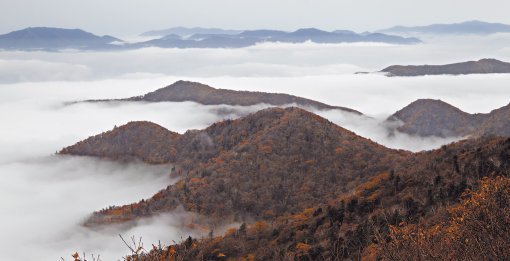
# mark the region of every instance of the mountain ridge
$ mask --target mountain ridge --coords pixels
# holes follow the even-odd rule
[[[0,35],[0,48],[9,49],[29,49],[57,50],[71,48],[88,50],[95,49],[108,50],[117,48],[118,46],[111,43],[124,41],[108,35],[102,36],[98,36],[80,29],[68,29],[48,27],[31,27],[20,30],[11,32],[6,34]]]
[[[173,210],[180,206],[187,210],[210,218],[210,227],[223,222],[248,222],[253,224],[229,231],[224,236],[205,238],[198,240],[189,239],[168,248],[168,253],[189,259],[214,259],[222,254],[236,259],[251,255],[258,260],[268,260],[277,253],[297,258],[301,256],[336,260],[340,257],[358,259],[369,254],[371,244],[377,243],[378,232],[385,236],[389,226],[407,222],[412,224],[433,218],[439,209],[458,202],[465,191],[478,188],[478,179],[510,174],[510,138],[488,136],[464,140],[429,151],[414,153],[385,148],[338,126],[319,116],[298,108],[269,108],[236,120],[227,120],[216,123],[202,130],[189,131],[170,141],[175,146],[174,175],[181,178],[178,182],[159,191],[153,197],[132,204],[104,209],[94,213],[85,222],[86,227],[128,222]],[[101,152],[130,153],[123,149],[125,142],[108,142],[117,138],[104,134],[96,138],[104,141],[90,144],[79,143],[80,150],[87,149]],[[135,132],[130,136],[117,134],[133,144],[153,142]],[[150,129],[161,130],[149,122],[127,124],[131,128],[148,124]],[[101,148],[98,143],[121,148],[116,150]],[[129,131],[122,126],[115,130]],[[148,149],[144,155],[153,155]],[[449,105],[435,101],[443,107]],[[165,251],[156,248],[152,251]]]
[[[403,246],[415,242],[416,236],[422,233],[420,238],[428,248],[419,249],[422,257],[429,257],[431,252],[437,255],[437,240],[430,240],[428,236],[451,235],[453,230],[444,227],[437,221],[457,217],[459,221],[474,220],[478,226],[457,226],[455,232],[469,233],[474,241],[480,238],[492,239],[497,235],[508,235],[499,231],[506,229],[508,222],[508,201],[510,162],[510,138],[487,137],[479,139],[470,139],[444,146],[436,150],[415,154],[409,161],[407,171],[394,171],[377,175],[356,187],[352,193],[340,196],[336,199],[304,210],[269,221],[259,221],[248,225],[244,223],[238,228],[233,228],[222,234],[200,239],[189,238],[184,241],[137,256],[142,261],[157,257],[172,257],[192,260],[197,259],[215,260],[219,256],[227,256],[233,259],[241,259],[247,257],[258,260],[377,260],[382,257],[392,260],[415,260],[417,255],[416,249]],[[489,254],[492,250],[492,246],[481,246],[469,246],[468,251],[478,252],[480,247],[487,252],[476,254],[482,259],[489,255],[495,259],[510,254],[500,252]],[[448,214],[464,210],[466,200],[473,202],[473,208],[481,210],[483,217]],[[477,197],[476,193],[481,190],[493,191],[491,200],[506,203],[489,205],[481,204],[487,197]],[[452,253],[447,246],[440,249],[444,256],[454,259],[473,257],[474,253],[466,254]],[[489,228],[501,223],[500,229],[493,232],[486,230],[480,232],[480,223]],[[413,229],[406,230],[420,224],[434,231],[432,232]],[[508,246],[508,236],[499,237],[502,249]],[[494,212],[501,213],[500,218],[483,218]],[[442,245],[450,242],[441,241]]]
[[[387,73],[385,75],[390,77],[394,76],[414,76],[437,75],[456,75],[479,74],[506,73],[510,73],[510,63],[500,61],[500,60],[489,58],[485,58],[477,61],[472,61],[441,65],[394,65],[387,67],[379,72]]]
[[[409,34],[414,33],[442,34],[485,34],[502,33],[506,33],[510,32],[510,25],[499,23],[491,23],[475,20],[465,22],[446,24],[434,24],[422,26],[396,26],[389,28],[380,30],[377,32],[388,33],[405,33]]]
[[[292,32],[273,30],[249,30],[236,34],[210,34],[198,33],[185,38],[178,39],[174,38],[168,39],[162,38],[156,39],[136,44],[141,47],[146,46],[155,46],[165,48],[241,48],[255,45],[259,43],[275,42],[282,43],[303,43],[309,41],[316,43],[327,43],[331,44],[338,43],[367,42],[380,42],[394,44],[417,44],[422,42],[419,39],[411,37],[404,37],[379,33],[374,33],[358,34],[352,31],[338,30],[330,32],[321,30],[316,28],[302,28]]]
[[[198,30],[182,28],[178,28],[158,38],[146,41],[134,42],[126,42],[111,36],[98,36],[80,29],[69,29],[50,27],[31,27],[0,35],[0,48],[8,50],[42,50],[57,51],[67,49],[90,50],[131,50],[149,47],[172,48],[243,48],[266,42],[303,43],[309,41],[320,43],[370,42],[381,42],[395,44],[416,44],[422,42],[418,39],[378,33],[368,34],[357,34],[353,32],[339,31],[328,32],[313,28],[299,29],[293,32],[273,30],[258,30],[236,31],[217,29],[204,29]],[[196,33],[183,35],[187,31]]]
[[[123,99],[109,100],[89,100],[84,102],[100,102],[117,101],[126,102],[133,101],[137,102],[141,101],[146,102],[177,102],[190,101],[199,103],[205,105],[217,105],[248,106],[260,104],[267,104],[275,106],[282,106],[295,104],[304,107],[313,107],[322,110],[330,110],[335,109],[359,115],[364,115],[360,112],[349,108],[338,106],[333,106],[312,100],[292,95],[281,93],[271,93],[248,91],[238,91],[226,89],[218,89],[202,83],[181,80],[172,84],[148,93],[144,95]]]
[[[487,135],[510,136],[510,121],[508,117],[510,114],[510,104],[494,110],[488,113],[481,113],[469,114],[441,100],[425,99],[419,99],[406,106],[389,117],[386,121],[391,123],[396,121],[403,123],[397,129],[398,131],[413,135],[426,136],[451,137],[482,136]]]
[[[389,171],[387,165],[396,160],[408,156],[409,152],[389,149],[357,135],[334,124],[319,116],[298,108],[269,108],[236,120],[229,120],[216,123],[203,130],[187,132],[170,142],[173,148],[165,147],[161,151],[171,151],[175,148],[175,157],[169,157],[167,162],[157,162],[176,164],[175,175],[181,176],[181,181],[159,192],[154,198],[131,205],[101,211],[92,216],[87,225],[123,222],[148,214],[162,213],[183,204],[186,210],[200,213],[219,220],[266,216],[267,218],[284,213],[301,210],[303,205],[308,205],[336,194],[347,192],[347,187],[339,190],[326,185],[355,182],[366,179],[383,171]],[[93,137],[62,150],[59,154],[97,156],[104,158],[124,158],[125,155],[111,154],[107,153],[123,153],[131,155],[124,147],[126,143],[135,144],[139,143],[138,135],[116,143],[109,141],[125,135],[119,134],[115,136],[105,135]],[[279,192],[288,195],[289,199],[282,203],[273,193]],[[221,202],[228,202],[224,207],[215,209],[209,208]],[[139,158],[150,163],[145,155],[154,155],[148,151]],[[310,194],[299,193],[300,189],[316,192]],[[262,198],[267,204],[256,203],[256,198]],[[351,161],[353,157],[363,159],[362,161]],[[251,193],[257,193],[257,197],[247,196]],[[215,192],[220,192],[221,196],[212,196]],[[117,146],[118,149],[109,149],[108,146]],[[199,184],[210,184],[205,187]],[[150,140],[143,142],[154,143]],[[365,160],[370,161],[369,166]],[[294,185],[290,185],[291,179]]]

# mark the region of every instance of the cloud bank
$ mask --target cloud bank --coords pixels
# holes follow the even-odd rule
[[[0,52],[0,117],[2,124],[0,131],[0,174],[5,182],[0,185],[0,229],[8,236],[0,239],[3,250],[0,254],[1,260],[40,259],[56,260],[74,251],[101,254],[103,260],[117,259],[128,252],[116,234],[143,236],[146,246],[161,240],[166,243],[185,237],[190,233],[182,226],[190,216],[186,213],[177,212],[142,221],[130,229],[120,227],[96,231],[83,228],[78,224],[90,213],[109,205],[130,203],[150,196],[173,181],[168,176],[168,166],[148,166],[140,163],[126,165],[87,158],[61,157],[52,155],[55,151],[88,137],[134,120],[146,120],[155,122],[171,130],[182,133],[189,129],[201,129],[218,120],[237,117],[267,107],[263,105],[246,107],[230,106],[205,106],[190,102],[145,104],[141,103],[76,104],[66,107],[65,102],[92,99],[124,98],[144,94],[182,79],[197,81],[217,87],[229,89],[287,93],[335,105],[349,107],[363,112],[370,117],[360,117],[336,110],[315,112],[339,125],[386,146],[416,151],[435,148],[456,139],[420,138],[398,133],[388,137],[386,127],[380,124],[386,117],[418,98],[441,99],[468,112],[486,112],[510,103],[510,92],[507,87],[510,75],[435,76],[408,78],[388,78],[378,74],[354,75],[355,71],[374,71],[391,64],[445,63],[488,57],[510,60],[509,37],[501,34],[497,44],[489,45],[488,40],[445,42],[436,39],[421,45],[404,46],[368,44],[320,45],[309,43],[299,45],[287,44],[264,44],[248,48],[231,50],[213,49],[160,49],[154,48],[125,52],[82,53]]]
[[[0,185],[2,196],[0,200],[0,228],[5,235],[1,242],[3,250],[0,254],[1,260],[20,260],[31,259],[56,260],[63,256],[68,260],[69,255],[75,251],[82,251],[101,254],[104,260],[114,260],[127,253],[116,233],[131,234],[144,232],[136,229],[126,230],[94,231],[83,228],[80,224],[94,209],[98,210],[111,204],[125,204],[151,196],[153,192],[161,189],[162,184],[167,184],[171,182],[168,175],[168,168],[163,166],[148,166],[141,164],[132,164],[126,165],[86,158],[78,158],[49,156],[0,164],[0,172],[4,181]],[[151,221],[153,225],[168,233],[166,236],[160,234],[162,239],[173,239],[190,232],[185,232],[180,224],[181,218],[177,214]],[[149,240],[156,240],[149,233]]]
[[[440,64],[487,58],[496,58],[510,61],[510,34],[497,34],[485,37],[469,36],[443,37],[425,37],[425,44],[409,45],[397,45],[373,43],[320,44],[312,43],[295,44],[281,43],[267,43],[240,49],[171,49],[149,48],[130,51],[114,52],[14,52],[0,52],[0,64],[10,66],[0,66],[0,82],[7,82],[73,80],[77,81],[116,78],[121,76],[145,74],[158,75],[167,75],[183,77],[219,77],[223,76],[240,77],[294,77],[349,74],[359,71],[377,71],[394,64]]]

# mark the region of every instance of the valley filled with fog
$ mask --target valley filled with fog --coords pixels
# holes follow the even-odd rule
[[[131,203],[150,196],[175,181],[169,175],[171,166],[151,166],[141,163],[126,164],[82,157],[56,156],[55,152],[78,141],[132,121],[151,121],[180,134],[190,129],[202,129],[217,121],[236,118],[269,106],[262,104],[253,106],[201,105],[193,102],[129,103],[68,103],[81,100],[123,98],[145,94],[180,80],[197,81],[217,88],[286,93],[360,111],[367,116],[360,116],[336,110],[314,112],[345,128],[388,147],[416,151],[433,149],[462,138],[423,138],[400,133],[391,136],[382,121],[395,112],[417,99],[424,98],[440,99],[470,113],[485,113],[509,103],[509,74],[496,74],[453,76],[387,77],[381,74],[354,74],[358,72],[374,72],[394,64],[440,64],[485,58],[510,59],[510,34],[496,34],[488,37],[469,36],[424,38],[427,42],[416,45],[397,45],[366,43],[350,44],[265,44],[239,49],[163,49],[155,48],[118,52],[79,52],[70,50],[63,52],[0,52],[0,117],[2,124],[0,131],[0,172],[4,181],[0,185],[0,229],[5,233],[0,242],[4,249],[0,253],[0,260],[35,258],[46,260],[58,260],[61,256],[67,258],[74,251],[101,254],[103,260],[115,260],[129,252],[117,235],[142,236],[147,248],[153,243],[177,241],[198,233],[184,227],[194,216],[182,211],[138,222],[134,227],[118,227],[91,230],[81,226],[81,222],[92,212],[109,206]]]

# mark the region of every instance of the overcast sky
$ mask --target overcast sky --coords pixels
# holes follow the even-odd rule
[[[69,28],[81,28],[99,34],[109,34],[121,36],[136,35],[147,30],[160,29],[177,26],[189,26],[218,27],[230,29],[251,29],[270,28],[290,30],[302,27],[316,27],[324,29],[351,29],[357,31],[374,30],[399,24],[408,25],[419,25],[433,23],[450,23],[476,19],[492,22],[510,23],[508,12],[510,8],[510,0],[431,0],[423,1],[401,0],[213,0],[57,0],[0,0],[0,34],[30,26],[49,26]]]

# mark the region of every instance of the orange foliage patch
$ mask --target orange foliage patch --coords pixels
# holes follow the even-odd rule
[[[259,150],[264,153],[267,154],[273,153],[272,152],[272,147],[268,145],[263,145],[259,147]]]
[[[255,223],[250,227],[251,231],[251,232],[255,233],[262,232],[268,229],[269,227],[269,225],[264,221],[259,221]]]
[[[193,178],[189,181],[192,183],[199,183],[203,180],[200,178]]]
[[[224,162],[224,160],[220,158],[216,158],[215,161],[216,164],[223,164]]]
[[[152,197],[152,200],[158,200],[162,198],[163,198],[163,192],[161,191],[157,193]]]
[[[369,194],[378,188],[378,187],[382,182],[382,181],[386,180],[390,178],[390,174],[387,172],[383,172],[371,178],[368,182],[364,183],[356,188],[356,194],[364,194],[368,195]]]
[[[115,208],[115,209],[110,210],[108,214],[114,216],[119,216],[123,214],[123,209],[119,208]]]
[[[227,229],[227,230],[224,235],[225,237],[235,234],[237,231],[237,229],[235,228],[231,228]]]
[[[301,243],[301,242],[296,245],[296,249],[300,255],[304,255],[308,254],[308,253],[311,249],[311,245],[305,243]]]
[[[309,165],[312,165],[316,162],[313,160],[308,160],[304,162]]]

